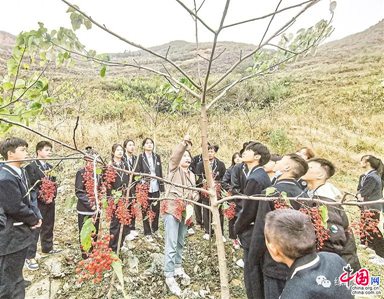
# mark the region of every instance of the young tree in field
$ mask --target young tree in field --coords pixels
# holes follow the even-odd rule
[[[195,26],[196,54],[197,63],[195,72],[190,74],[169,57],[170,48],[165,55],[143,46],[118,33],[111,30],[105,25],[94,19],[78,7],[66,0],[61,0],[69,6],[68,12],[71,18],[73,30],[77,30],[83,25],[88,29],[95,26],[129,45],[146,52],[161,61],[161,66],[157,68],[151,68],[138,60],[132,59],[126,62],[114,61],[103,55],[96,55],[95,51],[86,51],[72,30],[62,28],[48,32],[41,23],[39,31],[31,32],[17,45],[23,45],[30,41],[36,52],[40,54],[42,61],[48,60],[49,56],[55,56],[58,63],[63,63],[76,54],[101,65],[100,76],[105,77],[107,67],[129,67],[151,72],[161,76],[178,90],[182,90],[185,95],[183,100],[187,102],[198,101],[200,106],[200,116],[201,142],[205,172],[207,176],[207,183],[210,196],[210,207],[205,207],[212,211],[212,220],[215,232],[219,266],[222,298],[230,298],[226,260],[216,193],[211,170],[209,166],[207,142],[208,138],[208,111],[221,103],[229,91],[237,85],[247,80],[273,72],[283,64],[305,55],[317,47],[332,31],[331,23],[336,3],[335,1],[330,2],[330,16],[328,20],[322,20],[307,29],[301,29],[295,34],[287,34],[288,29],[314,5],[318,4],[322,0],[302,0],[286,7],[282,0],[278,0],[274,9],[269,13],[232,23],[227,22],[227,15],[231,8],[231,0],[220,1],[223,6],[219,23],[211,26],[208,21],[202,18],[200,12],[207,1],[186,1],[176,0],[185,13],[191,16]],[[236,29],[240,30],[242,25],[256,22],[261,20],[268,20],[265,30],[254,49],[246,53],[240,53],[237,60],[219,76],[213,76],[212,69],[218,57],[226,53],[217,53],[218,41],[221,34],[229,29]],[[210,53],[204,56],[199,49],[199,31],[201,27],[211,33],[212,41]],[[253,59],[254,63],[252,68],[235,76],[233,75],[248,59]],[[287,22],[279,22],[279,17],[289,12],[293,13]],[[272,31],[272,27],[278,28]],[[6,121],[5,117],[0,120]]]

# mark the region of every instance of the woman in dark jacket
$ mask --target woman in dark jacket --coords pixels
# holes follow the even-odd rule
[[[115,176],[114,180],[107,188],[107,196],[110,202],[112,200],[116,206],[115,211],[112,216],[111,220],[110,229],[110,234],[114,236],[110,241],[110,246],[113,251],[117,251],[120,228],[123,222],[129,220],[118,219],[117,215],[117,211],[119,204],[128,205],[126,201],[128,184],[129,184],[129,174],[120,170],[112,170]],[[128,166],[123,158],[124,154],[124,150],[121,144],[114,144],[112,147],[112,158],[111,165],[119,169],[128,170]],[[123,224],[123,230],[122,241],[130,233],[129,224]]]
[[[371,155],[366,155],[361,158],[361,167],[367,171],[364,174],[360,176],[358,187],[358,195],[359,200],[366,202],[378,200],[383,198],[384,165],[381,160]],[[366,237],[361,242],[367,245],[375,251],[377,255],[381,257],[381,259],[377,258],[372,261],[384,266],[384,242],[382,232],[381,234],[380,230],[376,233],[370,233],[370,235],[373,239]],[[373,214],[372,218],[378,220],[380,219],[380,215],[383,211],[383,204],[373,204],[369,205],[364,205],[362,212],[362,216],[368,208]]]
[[[160,204],[157,200],[160,196],[160,192],[164,192],[164,183],[156,179],[150,178],[143,178],[141,182],[149,184],[149,194],[148,192],[149,204],[145,209],[142,205],[142,212],[143,220],[144,234],[149,242],[153,242],[152,233],[156,234],[158,230],[159,226],[159,222]],[[154,141],[150,138],[145,138],[142,143],[143,151],[138,158],[138,162],[137,166],[138,172],[150,174],[158,177],[163,178],[161,159],[159,155],[153,152],[154,148]],[[148,219],[150,218],[148,213],[150,210],[152,215],[153,219]]]

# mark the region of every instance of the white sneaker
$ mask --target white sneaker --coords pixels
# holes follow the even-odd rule
[[[189,285],[190,283],[190,279],[189,275],[187,275],[182,267],[178,267],[180,268],[175,268],[174,275],[174,276],[179,277],[183,278],[182,279],[182,284],[185,285]]]
[[[242,268],[244,268],[244,263],[243,259],[240,259],[236,261],[236,265]]]
[[[174,277],[170,277],[165,279],[166,284],[168,287],[171,293],[176,295],[178,296],[182,295],[180,294],[182,293],[180,288]]]
[[[224,243],[227,241],[225,237],[223,236],[222,235],[222,239]]]
[[[188,235],[194,235],[195,233],[194,229],[193,228],[189,228],[187,232],[188,232]]]
[[[129,234],[125,237],[125,241],[133,241],[136,237],[131,233]]]
[[[372,263],[376,265],[383,266],[384,266],[384,258],[377,256],[369,260]]]
[[[233,246],[235,250],[236,250],[240,249],[240,245],[238,240],[236,239],[234,239],[233,242]]]
[[[139,236],[138,232],[135,230],[133,230],[129,233],[132,234],[135,238]]]
[[[209,233],[208,235],[207,233],[203,235],[203,239],[207,240],[211,240],[210,239]]]

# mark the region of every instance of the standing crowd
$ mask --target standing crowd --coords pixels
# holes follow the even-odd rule
[[[223,194],[287,198],[291,200],[262,201],[249,199],[237,199],[230,201],[236,214],[228,222],[228,236],[234,248],[243,250],[243,259],[236,263],[244,269],[244,281],[247,298],[352,298],[350,290],[333,282],[339,278],[348,263],[355,272],[360,269],[355,240],[347,215],[341,205],[327,205],[328,214],[326,236],[319,240],[318,227],[314,226],[310,216],[318,210],[319,204],[312,199],[333,203],[342,201],[342,194],[329,180],[335,173],[335,167],[331,161],[316,156],[310,148],[301,148],[297,152],[280,156],[270,153],[268,147],[259,142],[250,141],[243,144],[241,150],[233,154],[231,164],[228,168],[216,157],[219,147],[208,143],[208,159],[218,199],[222,198]],[[186,286],[192,280],[186,273],[182,265],[186,234],[193,234],[198,226],[204,231],[203,240],[210,240],[213,235],[211,211],[201,206],[211,204],[207,193],[185,188],[181,186],[207,188],[207,178],[201,154],[193,157],[190,152],[192,145],[190,137],[186,134],[181,142],[175,145],[169,159],[168,172],[164,176],[162,159],[155,151],[154,141],[150,138],[145,138],[142,143],[142,152],[136,156],[135,140],[127,139],[121,144],[117,143],[112,146],[111,157],[102,173],[93,173],[92,163],[98,154],[92,147],[86,148],[85,166],[77,172],[75,180],[75,193],[78,200],[77,205],[79,236],[85,220],[92,218],[97,231],[99,226],[100,214],[89,186],[89,179],[96,181],[97,188],[104,188],[109,203],[115,208],[121,204],[127,208],[130,215],[137,215],[136,205],[139,201],[139,193],[146,192],[147,202],[140,201],[140,207],[144,239],[149,243],[164,239],[164,274],[166,283],[171,293],[181,295],[182,291],[178,282],[179,277]],[[57,193],[57,185],[54,167],[45,160],[52,155],[52,143],[41,140],[36,146],[36,159],[22,168],[23,161],[27,156],[28,143],[21,138],[11,137],[1,142],[0,151],[4,161],[0,168],[0,298],[24,298],[26,282],[22,274],[23,266],[32,271],[40,268],[37,259],[37,244],[40,239],[42,255],[56,254],[62,250],[54,247],[55,200]],[[381,160],[371,155],[364,155],[361,159],[361,166],[365,171],[360,177],[356,195],[359,201],[368,202],[383,198],[384,167]],[[114,252],[118,251],[119,235],[122,231],[122,245],[139,238],[136,217],[122,222],[117,213],[111,213],[109,228],[111,237],[109,245]],[[361,246],[368,246],[377,253],[370,261],[384,266],[384,242],[380,227],[374,235],[360,235]],[[374,203],[361,206],[361,218],[368,210],[373,220],[379,220],[383,212],[383,204]],[[224,211],[220,207],[220,221],[224,236]],[[164,224],[164,237],[159,232],[160,215]],[[136,177],[126,171],[135,171],[149,176]],[[82,247],[82,258],[87,259],[89,255]],[[164,184],[163,178],[167,179],[173,184]],[[319,283],[319,276],[327,278]]]

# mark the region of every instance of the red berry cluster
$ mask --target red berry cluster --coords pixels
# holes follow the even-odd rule
[[[155,218],[156,214],[153,210],[149,209],[148,209],[146,213],[146,216],[150,223],[152,223]]]
[[[108,202],[108,204],[106,210],[106,217],[107,221],[111,221],[112,218],[114,214],[116,207],[116,206],[113,199],[109,199]]]
[[[352,223],[352,228],[354,229],[355,233],[356,234],[360,236],[360,240],[365,243],[366,246],[368,246],[368,241],[374,239],[374,234],[381,238],[381,235],[378,227],[379,223],[379,219],[373,217],[377,216],[376,215],[375,212],[368,210],[363,210],[362,212],[361,210],[360,220],[357,222]]]
[[[89,201],[91,207],[95,207],[95,185],[93,169],[93,163],[91,162],[87,162],[84,170],[85,170],[83,174],[82,173],[84,187]]]
[[[140,183],[136,185],[136,197],[137,201],[143,210],[147,209],[149,204],[148,198],[149,188],[149,184],[145,182],[144,183]]]
[[[48,204],[52,202],[53,202],[54,198],[55,197],[57,188],[56,183],[49,179],[49,177],[43,177],[41,180],[41,184],[38,197],[41,201]]]
[[[275,210],[280,209],[285,209],[290,208],[290,207],[285,200],[281,199],[278,199],[273,201],[274,205],[274,208]]]
[[[236,205],[234,202],[232,202],[226,207],[228,208],[223,209],[223,213],[224,217],[225,217],[229,220],[233,219],[236,215],[236,209],[235,211]]]
[[[317,250],[319,250],[324,246],[324,242],[329,239],[330,235],[329,234],[329,230],[324,227],[322,219],[318,208],[316,207],[308,208],[310,207],[303,207],[299,210],[303,213],[310,216],[313,225],[314,225],[316,237],[316,244]]]
[[[221,193],[222,189],[221,187],[221,183],[217,182],[215,182],[214,185],[216,192],[217,198],[220,199],[221,197]]]
[[[117,205],[116,211],[115,212],[116,216],[121,224],[125,225],[129,225],[131,223],[132,219],[132,215],[129,210],[129,208],[125,200],[123,198],[121,199],[120,199]]]
[[[109,246],[109,242],[111,238],[109,235],[99,238],[99,240],[92,243],[93,249],[88,259],[80,261],[76,269],[76,273],[80,275],[79,282],[92,279],[94,283],[100,283],[103,277],[103,273],[107,271],[111,270],[111,266],[113,262],[117,260],[117,258],[112,256],[112,250]]]
[[[102,186],[104,190],[104,188],[108,189],[111,189],[111,185],[116,179],[117,173],[114,168],[110,165],[109,164],[106,168],[105,173],[104,171]]]

